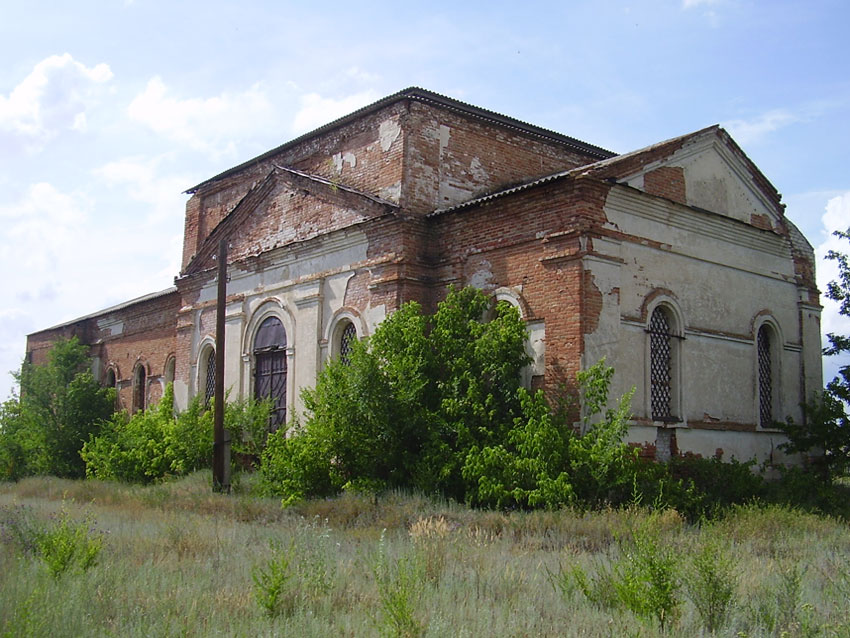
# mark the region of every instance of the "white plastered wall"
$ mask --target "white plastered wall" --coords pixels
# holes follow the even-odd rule
[[[616,369],[612,400],[634,386],[633,412],[643,424],[649,416],[646,305],[651,295],[671,294],[687,326],[681,343],[681,395],[677,447],[711,457],[719,448],[729,457],[783,460],[776,447],[784,439],[778,431],[757,427],[754,432],[740,431],[758,422],[754,332],[759,313],[766,314],[781,328],[782,344],[778,344],[780,363],[773,390],[779,394],[775,418],[800,420],[801,378],[805,370],[808,385],[820,382],[812,370],[819,355],[816,338],[819,309],[801,304],[788,242],[784,237],[717,215],[689,208],[638,192],[632,188],[614,187],[604,208],[611,228],[637,240],[594,240],[594,256],[583,261],[602,297],[602,310],[596,330],[585,336],[584,367],[589,366],[603,356]],[[632,427],[630,441],[654,443],[657,431],[655,424]]]
[[[287,418],[302,414],[301,390],[306,387],[313,387],[327,352],[327,338],[332,322],[338,318],[343,308],[347,286],[358,264],[366,260],[369,241],[362,232],[349,230],[318,240],[311,250],[278,249],[274,265],[261,271],[244,270],[232,264],[229,268],[228,297],[238,299],[227,304],[225,335],[225,386],[231,398],[251,396],[253,392],[253,338],[259,324],[266,316],[273,315],[281,319],[287,335]],[[357,313],[359,335],[371,334],[386,315],[385,307],[369,307],[362,313]],[[195,337],[192,350],[192,374],[196,375],[200,345],[212,339],[211,335],[199,335],[200,311],[193,315]],[[215,300],[216,284],[214,279],[201,290],[199,302]],[[194,386],[190,394],[198,392]]]

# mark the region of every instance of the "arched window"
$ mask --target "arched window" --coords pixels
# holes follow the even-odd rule
[[[353,343],[357,340],[357,332],[354,323],[348,320],[343,320],[338,328],[337,332],[339,336],[339,342],[338,349],[340,358],[343,363],[348,365],[349,358]]]
[[[133,412],[144,411],[146,406],[146,372],[143,364],[139,363],[136,367],[133,379]]]
[[[758,380],[758,393],[759,423],[761,427],[773,427],[774,419],[774,398],[776,394],[774,381],[776,372],[775,350],[776,342],[775,332],[769,324],[764,324],[759,327],[756,340]]]
[[[286,422],[286,387],[287,383],[286,332],[280,320],[276,317],[270,316],[261,323],[255,336],[253,352],[255,360],[255,397],[259,399],[271,398],[273,403],[270,419],[270,428],[273,432]]]
[[[166,386],[169,383],[173,383],[175,378],[176,360],[174,356],[170,356],[167,360],[165,365],[164,374]]]
[[[116,385],[116,376],[114,368],[109,367],[107,370],[104,379],[103,386],[109,388],[114,388]]]
[[[649,350],[650,362],[650,400],[651,418],[655,421],[677,421],[676,354],[677,346],[672,314],[668,309],[662,306],[657,306],[652,312],[648,331],[650,342]]]
[[[211,346],[207,351],[203,360],[202,378],[204,385],[204,401],[205,405],[209,405],[215,395],[216,363],[215,351]]]

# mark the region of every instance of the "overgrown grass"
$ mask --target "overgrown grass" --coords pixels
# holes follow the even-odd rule
[[[277,500],[249,497],[250,480],[233,496],[211,494],[209,473],[199,473],[177,481],[146,487],[100,482],[34,478],[0,487],[0,636],[444,636],[850,636],[850,532],[846,522],[778,506],[741,506],[711,524],[691,525],[674,511],[655,512],[645,509],[511,513],[472,510],[450,502],[394,492],[378,497],[349,493],[333,499],[308,501],[283,511]],[[64,521],[65,529],[102,543],[96,562],[55,577],[40,558],[31,531],[48,529]]]

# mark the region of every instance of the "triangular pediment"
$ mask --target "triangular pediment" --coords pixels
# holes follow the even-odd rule
[[[221,238],[227,240],[229,262],[265,252],[285,245],[304,241],[378,217],[391,213],[398,208],[393,203],[324,178],[307,174],[290,168],[276,166],[266,177],[252,185],[248,192],[211,232],[185,270],[184,274],[206,270],[215,266],[214,256]]]
[[[692,207],[729,217],[760,228],[779,231],[785,226],[784,209],[779,193],[723,129],[716,126],[595,164],[586,168],[584,173],[627,185],[649,194],[667,198]]]

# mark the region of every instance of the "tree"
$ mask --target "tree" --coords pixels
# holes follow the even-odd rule
[[[531,361],[525,351],[526,330],[517,310],[505,302],[492,307],[490,299],[472,287],[450,291],[433,316],[426,316],[417,302],[406,303],[378,327],[369,343],[356,343],[346,361],[332,360],[320,374],[315,388],[303,394],[307,413],[303,426],[295,426],[288,439],[283,431],[271,435],[261,466],[267,490],[292,499],[333,493],[348,487],[411,487],[429,493],[439,492],[462,501],[469,487],[461,472],[472,446],[485,447],[503,438],[522,409],[519,391],[521,369]]]
[[[36,365],[25,362],[16,377],[20,386],[20,397],[7,401],[0,412],[0,470],[4,478],[13,478],[33,474],[52,474],[76,479],[85,475],[85,465],[79,453],[83,445],[113,413],[115,398],[115,389],[101,387],[91,374],[87,348],[74,337],[68,340],[59,340],[51,347],[46,364]]]
[[[850,363],[839,367],[838,373],[827,385],[823,393],[804,405],[805,425],[789,422],[782,426],[790,441],[782,446],[786,451],[812,454],[812,465],[826,481],[850,472],[850,417],[847,410],[850,405]],[[839,274],[837,280],[828,283],[826,297],[839,303],[839,314],[850,318],[850,262],[847,254],[830,250],[825,259],[837,262]],[[830,345],[822,351],[825,356],[839,356],[850,351],[850,335],[827,334]],[[850,227],[845,231],[835,231],[834,235],[850,241]]]

